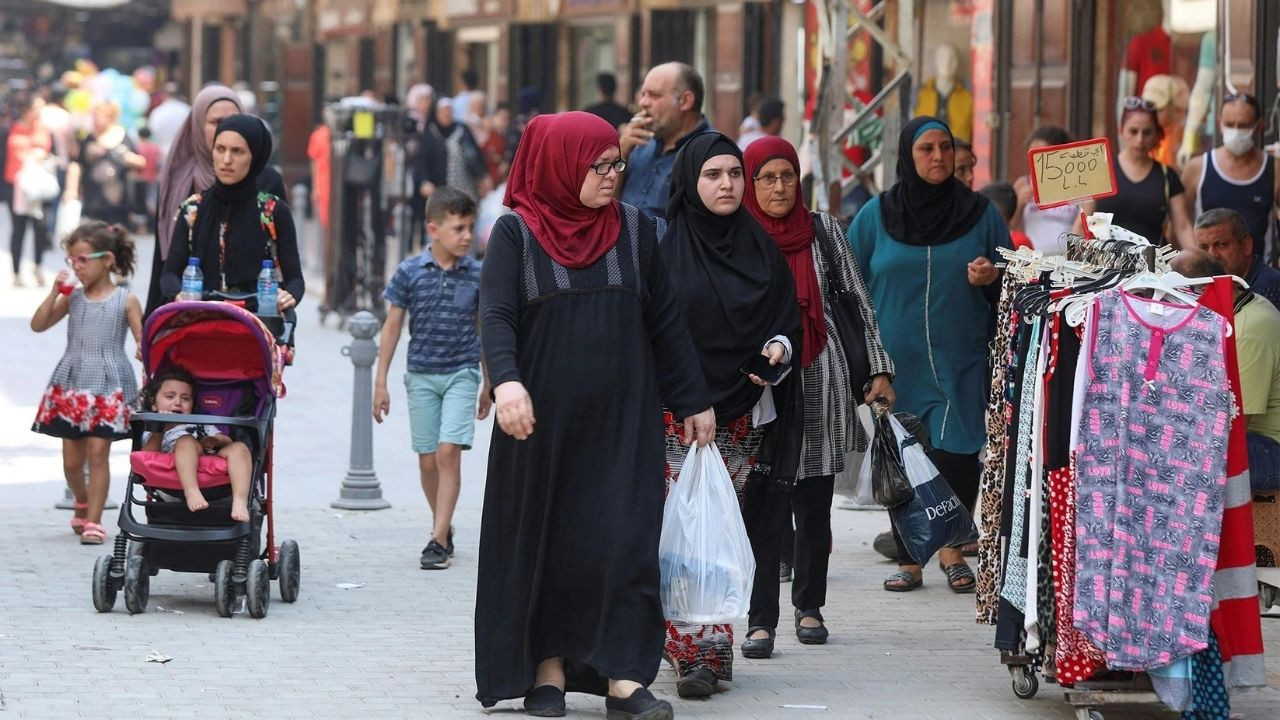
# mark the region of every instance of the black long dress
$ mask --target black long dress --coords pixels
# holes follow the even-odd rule
[[[531,396],[537,426],[528,440],[518,441],[495,426],[491,445],[481,534],[475,623],[477,698],[485,707],[530,691],[539,661],[564,657],[568,690],[606,694],[608,678],[633,680],[648,686],[656,677],[663,641],[657,548],[663,508],[664,448],[663,401],[682,419],[712,405],[695,350],[668,283],[651,224],[639,222],[638,210],[624,206],[623,230],[615,247],[587,268],[570,269],[553,262],[514,214],[502,217],[495,225],[482,271],[481,306],[484,351],[492,384],[520,380]]]

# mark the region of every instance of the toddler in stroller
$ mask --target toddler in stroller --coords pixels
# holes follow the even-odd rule
[[[144,432],[142,450],[163,452],[174,456],[174,464],[188,509],[193,512],[206,509],[209,504],[198,486],[198,463],[201,455],[216,455],[226,459],[232,499],[230,516],[233,521],[244,522],[249,520],[248,500],[252,469],[252,457],[247,444],[232,439],[216,426],[185,423],[172,423],[164,426],[163,432]],[[195,378],[180,366],[172,366],[153,376],[144,392],[144,406],[147,410],[163,413],[191,414],[195,405]]]

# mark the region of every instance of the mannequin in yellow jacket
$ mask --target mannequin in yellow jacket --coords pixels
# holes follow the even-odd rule
[[[974,100],[971,92],[961,84],[958,78],[959,57],[955,47],[943,43],[936,48],[934,58],[936,76],[925,82],[919,90],[914,111],[914,115],[928,115],[936,117],[948,124],[955,139],[972,142]]]

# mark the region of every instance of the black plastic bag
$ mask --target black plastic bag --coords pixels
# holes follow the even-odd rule
[[[873,497],[878,504],[887,508],[893,508],[910,501],[915,496],[903,464],[898,440],[890,421],[891,416],[888,412],[877,415],[875,432],[870,449],[871,455],[871,473]]]

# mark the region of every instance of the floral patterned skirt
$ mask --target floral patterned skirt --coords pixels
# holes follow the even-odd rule
[[[680,677],[694,669],[704,667],[712,671],[720,681],[732,681],[734,630],[732,624],[716,625],[701,625],[667,621],[664,655]],[[752,427],[750,414],[716,427],[715,441],[728,470],[740,503],[743,497],[743,489],[748,475],[755,464],[763,429]],[[678,477],[690,447],[683,442],[684,428],[683,423],[678,422],[670,411],[665,411],[666,486],[668,490],[672,481]]]
[[[100,394],[62,387],[52,383],[42,397],[32,428],[34,432],[61,438],[74,440],[90,437],[98,437],[116,440],[127,438],[130,434],[129,423],[132,410],[126,399],[124,389],[119,389],[109,394]]]

